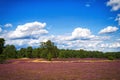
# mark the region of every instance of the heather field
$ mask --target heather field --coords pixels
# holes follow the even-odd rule
[[[0,64],[0,80],[120,80],[120,60],[115,60],[111,61],[106,59],[95,59],[90,58],[80,59],[71,58],[67,59],[53,59],[52,61],[48,61],[44,59],[30,59],[24,58],[22,59],[15,59],[9,60],[4,64]]]

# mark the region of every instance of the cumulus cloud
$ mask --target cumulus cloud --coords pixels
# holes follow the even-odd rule
[[[112,37],[106,36],[99,36],[93,35],[89,29],[85,28],[78,27],[74,29],[71,33],[72,34],[60,35],[50,35],[52,34],[46,35],[42,35],[47,33],[49,32],[45,29],[46,23],[37,22],[33,22],[31,23],[27,23],[22,25],[18,25],[16,29],[13,31],[8,32],[4,33],[1,35],[0,36],[1,37],[5,38],[6,42],[6,44],[13,44],[18,48],[30,46],[37,47],[39,47],[40,43],[40,42],[44,42],[48,40],[50,40],[55,43],[55,46],[56,44],[58,48],[63,49],[72,49],[77,50],[81,49],[88,50],[95,50],[104,51],[105,48],[117,48],[119,47],[119,43],[111,44],[107,45],[109,44],[103,44],[103,42],[110,39]],[[37,38],[25,38],[30,36],[35,37],[37,36]],[[42,23],[42,27],[41,25]],[[115,47],[116,46],[118,47]]]
[[[39,37],[41,35],[46,34],[49,32],[45,29],[44,29],[46,25],[46,23],[43,23],[35,21],[36,22],[27,23],[22,25],[18,25],[16,29],[14,30],[16,31],[12,31],[8,33],[10,39],[11,38],[24,38],[27,37],[25,38],[32,37]]]
[[[0,32],[2,32],[2,28],[0,26]]]
[[[54,41],[57,45],[59,48],[68,49],[73,49],[77,50],[81,49],[90,50],[97,50],[102,51],[102,48],[99,48],[99,46],[102,42],[110,39],[112,37],[106,36],[99,36],[93,35],[89,29],[83,28],[77,27],[79,28],[75,28],[71,33],[71,35],[61,35],[53,37],[55,39],[51,40]]]
[[[7,27],[12,27],[13,25],[9,23],[8,23],[3,26]]]
[[[79,40],[67,41],[61,41],[59,42],[59,46],[60,48],[71,49],[80,50],[78,49],[83,49],[90,50],[88,49],[94,50],[92,49],[97,49],[97,46],[100,42],[101,44],[101,41],[87,40],[81,40],[77,39]]]
[[[96,37],[98,36],[91,37],[91,39],[84,40],[80,38],[84,37],[85,37],[85,38],[90,36],[92,35],[89,29],[83,28],[76,28],[72,31],[74,32],[71,32],[71,35],[42,35],[38,37],[40,38],[35,39],[37,38],[33,39],[24,39],[26,38],[20,39],[12,39],[12,40],[10,39],[6,41],[6,44],[13,44],[17,46],[31,46],[36,47],[34,46],[38,47],[40,44],[40,42],[44,42],[48,40],[52,40],[58,47],[58,48],[63,49],[61,48],[68,49],[73,49],[77,50],[80,49],[93,50],[97,50],[97,47],[96,46],[100,43],[101,43],[103,38],[101,37]],[[76,35],[77,33],[79,35]],[[76,34],[74,34],[75,32]]]
[[[40,46],[40,42],[47,42],[45,41],[50,40],[54,41],[53,38],[54,40],[54,36],[53,35],[47,36],[49,35],[40,35],[42,36],[38,36],[40,37],[36,39],[37,38],[33,39],[24,39],[26,38],[21,39],[17,38],[19,39],[6,39],[6,44],[13,44],[18,47],[28,47],[26,46],[39,47]]]
[[[110,43],[109,48],[120,48],[120,42],[115,42],[111,44]]]
[[[114,26],[109,26],[105,28],[101,30],[100,30],[99,34],[103,34],[110,33],[114,32],[118,30],[118,28]]]
[[[75,38],[86,38],[90,36],[91,34],[90,30],[85,28],[79,28],[81,27],[74,29],[74,31],[72,33],[72,37]]]
[[[111,43],[106,43],[100,44],[100,47],[107,48],[120,48],[120,42],[113,42]]]
[[[111,38],[107,36],[97,36],[93,35],[89,29],[83,28],[77,27],[79,28],[75,28],[73,31],[72,33],[71,31],[71,35],[63,35],[55,36],[53,40],[57,45],[59,48],[68,49],[73,49],[77,50],[81,49],[90,50],[96,50],[103,51],[100,49],[98,49],[100,43],[101,44],[104,40],[108,40]]]
[[[120,0],[110,0],[107,2],[107,6],[111,6],[113,8],[110,10],[115,11],[116,11],[120,9]]]
[[[92,35],[90,30],[86,28],[77,27],[79,28],[75,28],[71,34],[72,35],[65,35],[59,36],[58,35],[59,39],[64,40],[71,40],[82,39],[86,40],[84,39],[90,39],[90,38],[95,36],[93,35]]]

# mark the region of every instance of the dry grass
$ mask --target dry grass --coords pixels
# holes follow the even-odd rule
[[[117,60],[109,60],[105,59],[93,60],[81,60],[83,59],[75,60],[61,60],[63,59],[59,60],[55,60],[55,59],[51,61],[46,60],[41,58],[42,59],[33,59],[27,62],[32,62],[41,63],[39,62],[48,63],[71,63],[84,62],[88,62],[92,63],[97,62],[112,62]],[[119,61],[118,59],[117,61]]]

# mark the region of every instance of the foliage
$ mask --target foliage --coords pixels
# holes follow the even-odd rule
[[[27,57],[32,58],[33,58],[32,54],[32,50],[33,50],[31,46],[29,46],[29,48],[28,46],[26,50],[27,52]]]
[[[4,63],[6,59],[5,55],[1,54],[0,55],[0,64],[3,64]]]
[[[112,56],[114,60],[116,58],[119,59],[120,59],[120,52],[107,52],[105,53],[97,51],[90,51],[80,50],[82,49],[78,50],[66,50],[63,49],[59,50],[59,56],[57,57],[62,58],[109,58],[107,57]]]
[[[46,58],[47,59],[48,50],[44,49],[43,49],[40,55],[41,58]]]
[[[5,42],[4,38],[0,38],[0,54],[2,54]]]
[[[34,48],[36,49],[33,49],[32,53],[32,57],[35,58],[39,58],[40,56],[40,52],[39,48]]]
[[[21,49],[17,51],[18,57],[18,58],[27,57],[26,48],[21,48]]]
[[[4,38],[0,38],[0,64],[3,64],[5,62],[6,58],[4,54],[3,53],[5,41]]]
[[[47,58],[50,62],[52,59],[52,54],[50,53],[47,54]]]
[[[114,60],[114,57],[112,56],[108,56],[109,61],[110,60]]]
[[[49,40],[46,42],[41,42],[40,47],[36,48],[32,48],[32,46],[28,46],[27,48],[21,48],[20,50],[16,50],[15,46],[13,45],[8,45],[4,46],[4,39],[2,38],[0,38],[0,48],[2,51],[2,53],[0,53],[2,57],[4,55],[3,59],[1,58],[0,57],[1,61],[4,60],[4,56],[6,58],[22,58],[26,57],[31,58],[44,58],[50,60],[52,60],[52,58],[107,58],[111,60],[116,59],[120,59],[120,52],[108,52],[104,53],[99,51],[87,51],[80,49],[81,50],[76,50],[62,49],[58,49],[57,46],[53,45],[55,44]]]
[[[52,57],[55,58],[59,57],[58,56],[58,50],[56,46],[55,47],[54,43],[49,40],[46,42],[41,42],[40,48],[42,49],[41,57],[46,58],[48,58],[49,55],[51,59]]]
[[[16,49],[14,45],[6,45],[3,51],[3,53],[6,57],[7,58],[17,58]]]

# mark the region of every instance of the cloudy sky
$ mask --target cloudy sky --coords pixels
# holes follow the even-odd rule
[[[13,44],[15,45],[17,49],[24,47],[30,46],[37,47],[40,45],[40,42],[44,42],[48,40],[52,40],[58,48],[71,49],[80,50],[78,49],[92,50],[105,51],[103,52],[110,51],[120,51],[120,0],[0,0],[0,37],[5,38],[6,42],[6,46],[8,44]]]

